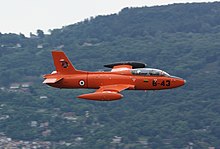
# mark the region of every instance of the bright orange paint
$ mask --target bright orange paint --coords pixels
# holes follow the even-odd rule
[[[76,70],[72,64],[66,56],[63,51],[52,51],[52,54],[56,70],[50,74],[44,75],[45,79],[43,83],[53,87],[60,88],[67,88],[71,89],[78,88],[84,88],[97,89],[95,93],[84,94],[77,97],[92,100],[108,101],[121,99],[124,96],[118,93],[126,89],[133,90],[158,90],[175,88],[184,85],[186,81],[179,77],[171,76],[165,72],[159,69],[143,68],[146,65],[142,63],[136,65],[135,62],[128,62],[113,64],[111,64],[107,67],[111,67],[113,69],[109,72],[92,72],[86,71]]]

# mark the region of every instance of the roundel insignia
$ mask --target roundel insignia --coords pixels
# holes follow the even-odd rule
[[[80,86],[84,86],[85,84],[84,80],[80,80],[79,83]]]

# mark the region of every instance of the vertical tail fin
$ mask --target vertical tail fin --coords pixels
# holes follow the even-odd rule
[[[68,58],[63,51],[52,51],[52,55],[54,63],[57,73],[64,74],[71,74],[79,72],[77,71],[69,60]]]

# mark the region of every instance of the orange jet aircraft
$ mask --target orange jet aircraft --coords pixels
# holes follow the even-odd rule
[[[120,99],[124,96],[118,92],[120,92],[127,89],[132,90],[158,90],[175,88],[183,85],[187,82],[181,78],[170,75],[164,71],[157,69],[149,68],[145,68],[146,64],[138,62],[131,61],[125,62],[121,62],[104,65],[105,67],[112,68],[111,71],[106,72],[102,71],[94,72],[83,71],[75,69],[75,68],[69,60],[63,51],[52,51],[52,55],[54,63],[56,70],[50,74],[44,75],[44,79],[43,83],[53,87],[60,88],[65,88],[69,89],[76,88],[81,88],[98,89],[93,93],[83,94],[77,97],[91,100],[106,101],[116,100]]]

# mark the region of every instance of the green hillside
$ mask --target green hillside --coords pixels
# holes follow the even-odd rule
[[[210,147],[220,148],[220,93],[219,89],[220,75],[220,3],[178,4],[163,6],[136,8],[126,8],[115,14],[87,19],[81,22],[58,29],[51,30],[51,34],[45,34],[40,30],[29,38],[21,34],[0,34],[0,135],[9,137],[13,140],[34,141],[50,141],[50,148],[68,148],[85,149],[89,148],[100,149],[118,148],[127,149],[140,149],[144,148],[153,149],[180,149],[192,146],[196,149],[206,149]],[[162,91],[123,91],[124,98],[118,101],[108,102],[100,102],[77,99],[76,96],[85,93],[91,92],[95,90],[63,90],[52,88],[42,84],[42,74],[51,73],[54,69],[51,54],[52,49],[63,49],[77,69],[93,71],[103,69],[103,64],[127,60],[146,62],[149,67],[162,69],[173,75],[181,77],[187,80],[187,84],[180,88]]]

